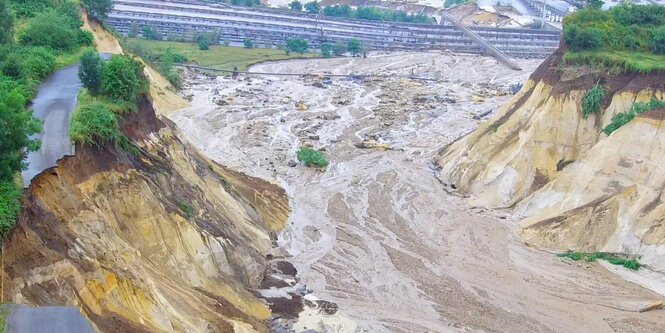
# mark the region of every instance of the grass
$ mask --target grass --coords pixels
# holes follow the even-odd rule
[[[10,312],[8,305],[6,305],[10,303],[2,303],[0,306],[0,333],[4,333],[5,331],[7,315],[8,316]]]
[[[499,121],[496,121],[490,125],[489,128],[492,132],[497,132],[498,129],[500,125]]]
[[[173,52],[184,55],[191,61],[196,62],[199,66],[212,67],[223,69],[232,69],[236,65],[240,71],[246,70],[249,65],[268,60],[280,60],[304,57],[316,57],[321,56],[317,53],[293,54],[288,55],[282,50],[277,49],[255,48],[250,49],[242,47],[238,47],[215,45],[211,45],[209,50],[200,50],[196,43],[160,41],[144,40],[147,46],[153,53],[158,54],[165,52],[167,48],[171,48]],[[135,40],[138,38],[129,38],[129,40]]]
[[[311,148],[305,147],[301,147],[299,151],[297,151],[297,159],[302,162],[304,162],[307,166],[316,165],[314,166],[324,167],[328,165],[328,161],[324,157],[321,151],[315,150]]]
[[[81,55],[86,51],[90,49],[95,50],[94,46],[87,47],[81,47],[77,50],[73,52],[69,52],[58,55],[55,59],[56,70],[61,68],[75,63],[79,60]]]
[[[665,70],[665,55],[654,54],[645,52],[631,51],[584,51],[576,52],[568,51],[563,58],[564,63],[574,65],[582,65],[586,64],[596,66],[604,66],[621,69],[623,71],[644,74],[655,71]]]
[[[188,203],[183,201],[179,201],[178,204],[178,206],[188,219],[192,217],[193,217],[193,207],[192,205]]]
[[[665,106],[665,101],[661,101],[656,98],[652,96],[649,102],[636,102],[632,104],[630,110],[627,112],[623,112],[615,114],[612,118],[612,122],[602,129],[605,134],[609,136],[613,132],[622,126],[630,122],[635,116],[648,111],[655,109],[660,108]]]
[[[587,92],[583,98],[583,116],[585,120],[589,114],[595,113],[599,111],[601,107],[601,100],[605,95],[605,91],[601,85],[596,85],[591,89]]]
[[[638,270],[642,265],[635,259],[629,259],[625,258],[606,252],[583,253],[577,252],[570,252],[566,253],[562,253],[557,255],[559,257],[566,257],[571,259],[577,261],[584,259],[588,262],[593,262],[598,259],[602,259],[607,261],[615,265],[620,265],[632,270]]]

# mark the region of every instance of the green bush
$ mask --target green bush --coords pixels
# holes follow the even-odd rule
[[[595,113],[599,111],[601,107],[601,100],[605,95],[605,91],[601,85],[596,85],[586,93],[582,100],[582,110],[583,118],[587,118],[589,114]]]
[[[251,48],[249,49],[253,48],[253,43],[251,39],[247,38],[243,39],[243,44],[245,48]]]
[[[321,53],[323,57],[327,58],[331,57],[331,52],[332,46],[328,43],[322,43],[320,47],[321,49]]]
[[[10,3],[11,7],[18,17],[33,17],[39,13],[43,12],[50,8],[56,8],[56,0],[11,0]]]
[[[127,36],[133,38],[137,37],[139,35],[140,31],[139,25],[136,23],[131,23],[128,31]]]
[[[117,101],[135,104],[140,93],[148,92],[148,83],[143,73],[143,65],[138,61],[133,59],[129,56],[125,55],[112,55],[108,61],[104,66],[102,72],[102,87],[105,95]]]
[[[129,138],[120,131],[117,115],[113,110],[103,103],[97,102],[98,103],[88,104],[76,109],[72,116],[70,127],[70,136],[73,141],[98,147],[108,143],[113,143],[116,147],[128,152],[136,154],[138,150],[131,145]]]
[[[112,0],[83,0],[83,4],[84,4],[88,12],[91,16],[96,18],[102,21],[105,21],[108,15],[113,8]]]
[[[662,26],[658,28],[653,30],[652,47],[655,53],[661,54],[665,54],[665,26]]]
[[[301,147],[299,151],[297,151],[297,159],[302,162],[304,162],[307,166],[314,165],[324,167],[328,165],[328,163],[321,152],[307,147]]]
[[[611,123],[606,126],[601,130],[607,135],[609,135],[617,129],[633,120],[636,115],[658,108],[665,107],[665,101],[661,101],[652,96],[649,102],[637,102],[633,104],[628,112],[617,113],[617,114],[613,116]]]
[[[20,209],[20,200],[22,192],[12,181],[0,180],[0,238],[6,237],[10,230],[14,227],[15,221]]]
[[[304,54],[307,50],[309,46],[307,41],[301,38],[289,38],[288,40],[287,38],[286,46],[289,51],[298,52],[296,53]]]
[[[24,170],[27,166],[24,162],[29,151],[35,151],[39,149],[40,145],[40,141],[29,137],[41,131],[40,120],[32,116],[32,110],[26,111],[26,99],[19,88],[15,87],[16,81],[9,79],[3,79],[0,75],[0,180],[12,181],[16,172]]]
[[[312,1],[305,3],[304,7],[306,11],[310,13],[315,14],[321,11],[321,7],[318,3],[317,1]]]
[[[49,47],[55,50],[71,50],[78,45],[79,35],[78,30],[71,27],[69,21],[66,16],[62,15],[54,10],[50,10],[40,14],[30,20],[28,25],[22,32],[19,37],[20,42],[25,45],[36,46],[42,46]]]
[[[302,8],[302,3],[296,0],[295,0],[288,4],[288,7],[293,10],[300,11],[301,11],[303,7]]]
[[[332,48],[334,56],[340,56],[344,55],[347,51],[346,43],[345,45],[342,41],[339,40],[335,42]]]
[[[178,206],[188,219],[192,217],[193,217],[193,206],[188,203],[183,201],[179,201],[178,204]]]
[[[157,28],[152,26],[144,26],[142,27],[141,28],[141,34],[143,38],[150,40],[162,40],[162,36],[161,32],[159,32]]]
[[[582,253],[576,252],[571,252],[567,253],[561,253],[556,256],[561,257],[566,257],[571,259],[575,261],[577,261],[581,260],[584,256]]]
[[[582,28],[576,24],[569,24],[564,28],[563,35],[563,41],[572,51],[592,50],[601,46],[603,32],[601,30],[594,28]]]
[[[14,36],[14,28],[13,30],[14,22],[14,17],[12,13],[9,8],[8,0],[0,0],[0,45],[9,43],[13,42]]]
[[[23,76],[22,56],[15,52],[8,54],[5,58],[0,64],[0,74],[16,79],[22,78]]]
[[[205,36],[204,35],[201,35],[197,36],[196,40],[200,50],[207,50],[209,49],[209,45],[207,40]]]
[[[352,38],[347,41],[347,51],[353,55],[354,57],[358,55],[361,51],[361,44],[359,40],[354,38]]]

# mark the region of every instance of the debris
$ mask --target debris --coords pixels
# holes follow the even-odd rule
[[[640,313],[643,312],[649,311],[655,309],[659,309],[663,307],[663,301],[657,301],[639,310]]]
[[[314,146],[313,145],[311,142],[307,141],[303,142],[302,146],[310,148]]]
[[[373,148],[381,150],[393,149],[392,148],[389,144],[385,143],[377,143],[377,141],[372,139],[368,140],[366,140],[355,145],[358,148],[365,149],[369,149]]]
[[[477,96],[474,95],[472,98],[473,101],[478,102],[483,102],[485,101],[484,98]]]
[[[291,160],[286,164],[290,167],[293,167],[297,166],[297,162],[293,161],[295,160]]]
[[[215,102],[217,105],[222,106],[228,105],[228,102],[226,100],[222,99],[217,99]]]
[[[297,108],[302,111],[308,110],[308,106],[303,102],[298,102],[296,105]]]
[[[478,120],[488,115],[492,112],[491,108],[490,110],[488,110],[480,114],[476,115],[473,116],[473,119]]]
[[[285,97],[282,99],[282,103],[286,104],[290,102],[290,98],[289,97]]]

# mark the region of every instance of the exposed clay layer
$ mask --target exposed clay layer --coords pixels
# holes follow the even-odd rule
[[[263,277],[267,255],[272,253],[272,231],[282,228],[289,211],[287,195],[279,186],[229,170],[205,158],[178,137],[174,126],[156,117],[149,100],[143,99],[138,112],[129,114],[122,124],[123,131],[139,144],[142,153],[138,156],[120,152],[109,144],[98,147],[77,145],[76,156],[62,158],[56,167],[37,176],[26,191],[18,224],[5,244],[5,297],[15,302],[36,305],[77,305],[101,332],[166,332],[201,331],[232,332],[240,322],[257,331],[267,331],[268,307],[247,290],[258,286]]]

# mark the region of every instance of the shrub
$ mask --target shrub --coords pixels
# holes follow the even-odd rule
[[[205,36],[203,35],[198,35],[196,39],[197,41],[198,46],[200,50],[207,50],[209,49],[209,45],[207,40]]]
[[[82,83],[84,88],[86,88],[91,96],[99,96],[102,92],[102,77],[103,61],[96,51],[88,50],[81,56],[79,69],[78,71],[78,75]]]
[[[222,43],[224,47],[225,46],[229,46],[230,43],[228,39],[224,39]]]
[[[78,31],[71,27],[65,16],[61,16],[57,11],[50,10],[46,12],[38,15],[34,18],[30,20],[28,25],[19,37],[20,42],[25,45],[38,46],[45,46],[57,50],[71,50],[77,45],[78,35]]]
[[[289,38],[286,43],[286,46],[289,51],[297,52],[301,54],[305,53],[307,50],[309,46],[307,41],[301,38]]]
[[[331,50],[332,46],[328,43],[322,43],[321,46],[321,53],[323,57],[327,58],[331,57]]]
[[[498,121],[496,121],[490,125],[489,128],[492,132],[497,132],[498,129],[500,125],[500,122]]]
[[[605,96],[605,92],[602,86],[596,85],[586,93],[582,100],[582,110],[583,118],[587,118],[589,114],[595,113],[599,111],[601,107],[601,99]]]
[[[33,17],[39,13],[43,12],[50,8],[55,8],[56,4],[55,0],[12,0],[10,3],[12,8],[18,17]]]
[[[102,75],[102,87],[105,95],[117,101],[135,104],[140,93],[146,92],[148,88],[146,79],[143,73],[143,65],[139,62],[126,55],[112,55],[107,63],[103,66]]]
[[[70,136],[73,141],[83,144],[89,144],[98,147],[107,143],[113,143],[115,147],[131,153],[138,153],[137,149],[131,145],[129,138],[120,131],[117,116],[107,105],[98,102],[93,104],[86,105],[76,109],[72,116],[70,127]]]
[[[0,74],[13,78],[18,79],[23,77],[22,57],[17,53],[10,53],[5,59],[4,61],[0,62]]]
[[[243,39],[243,44],[245,48],[249,48],[249,49],[253,48],[253,43],[251,39],[247,38]]]
[[[79,11],[78,6],[71,2],[62,2],[61,6],[57,10],[58,12],[63,18],[71,28],[76,29],[83,27],[83,22],[79,15]]]
[[[9,232],[13,227],[20,208],[20,200],[22,192],[12,181],[0,180],[0,237],[2,238],[6,237]]]
[[[158,31],[156,27],[150,26],[144,26],[142,27],[141,28],[141,34],[143,38],[150,40],[162,40],[162,36],[161,32]]]
[[[299,151],[297,151],[297,159],[302,162],[304,162],[307,166],[314,165],[324,167],[328,165],[328,163],[321,152],[307,147],[301,147]]]
[[[601,45],[602,39],[602,31],[595,28],[582,28],[576,24],[569,24],[564,28],[563,35],[563,41],[571,50],[575,51],[592,50],[597,48]]]
[[[359,40],[354,38],[352,38],[347,41],[347,51],[353,55],[354,57],[358,55],[361,51],[361,44]]]
[[[40,132],[40,121],[32,115],[32,110],[26,111],[26,98],[16,86],[16,81],[9,79],[3,79],[0,75],[0,120],[0,168],[0,180],[8,181],[12,181],[16,172],[23,171],[26,167],[25,160],[29,151],[35,151],[39,149],[40,145],[39,140],[31,139],[31,135],[35,134]]]
[[[178,206],[188,219],[192,217],[193,215],[193,206],[188,203],[183,201],[179,201],[178,204]]]
[[[557,256],[562,257],[566,257],[571,259],[575,261],[577,261],[583,258],[585,256],[581,253],[577,252],[570,252],[568,253],[562,253],[557,255]]]
[[[42,47],[31,47],[27,48],[24,48],[18,52],[23,58],[22,66],[24,74],[27,78],[37,81],[41,81],[51,74],[55,67],[55,57],[49,49]]]
[[[654,109],[660,108],[665,106],[665,101],[661,101],[652,96],[649,102],[637,102],[633,104],[628,112],[617,113],[617,114],[613,116],[611,123],[601,130],[607,135],[609,135],[617,129],[626,124],[630,122],[637,115],[648,111]]]
[[[652,47],[654,53],[663,54],[665,54],[665,26],[662,26],[657,29],[653,30]]]

